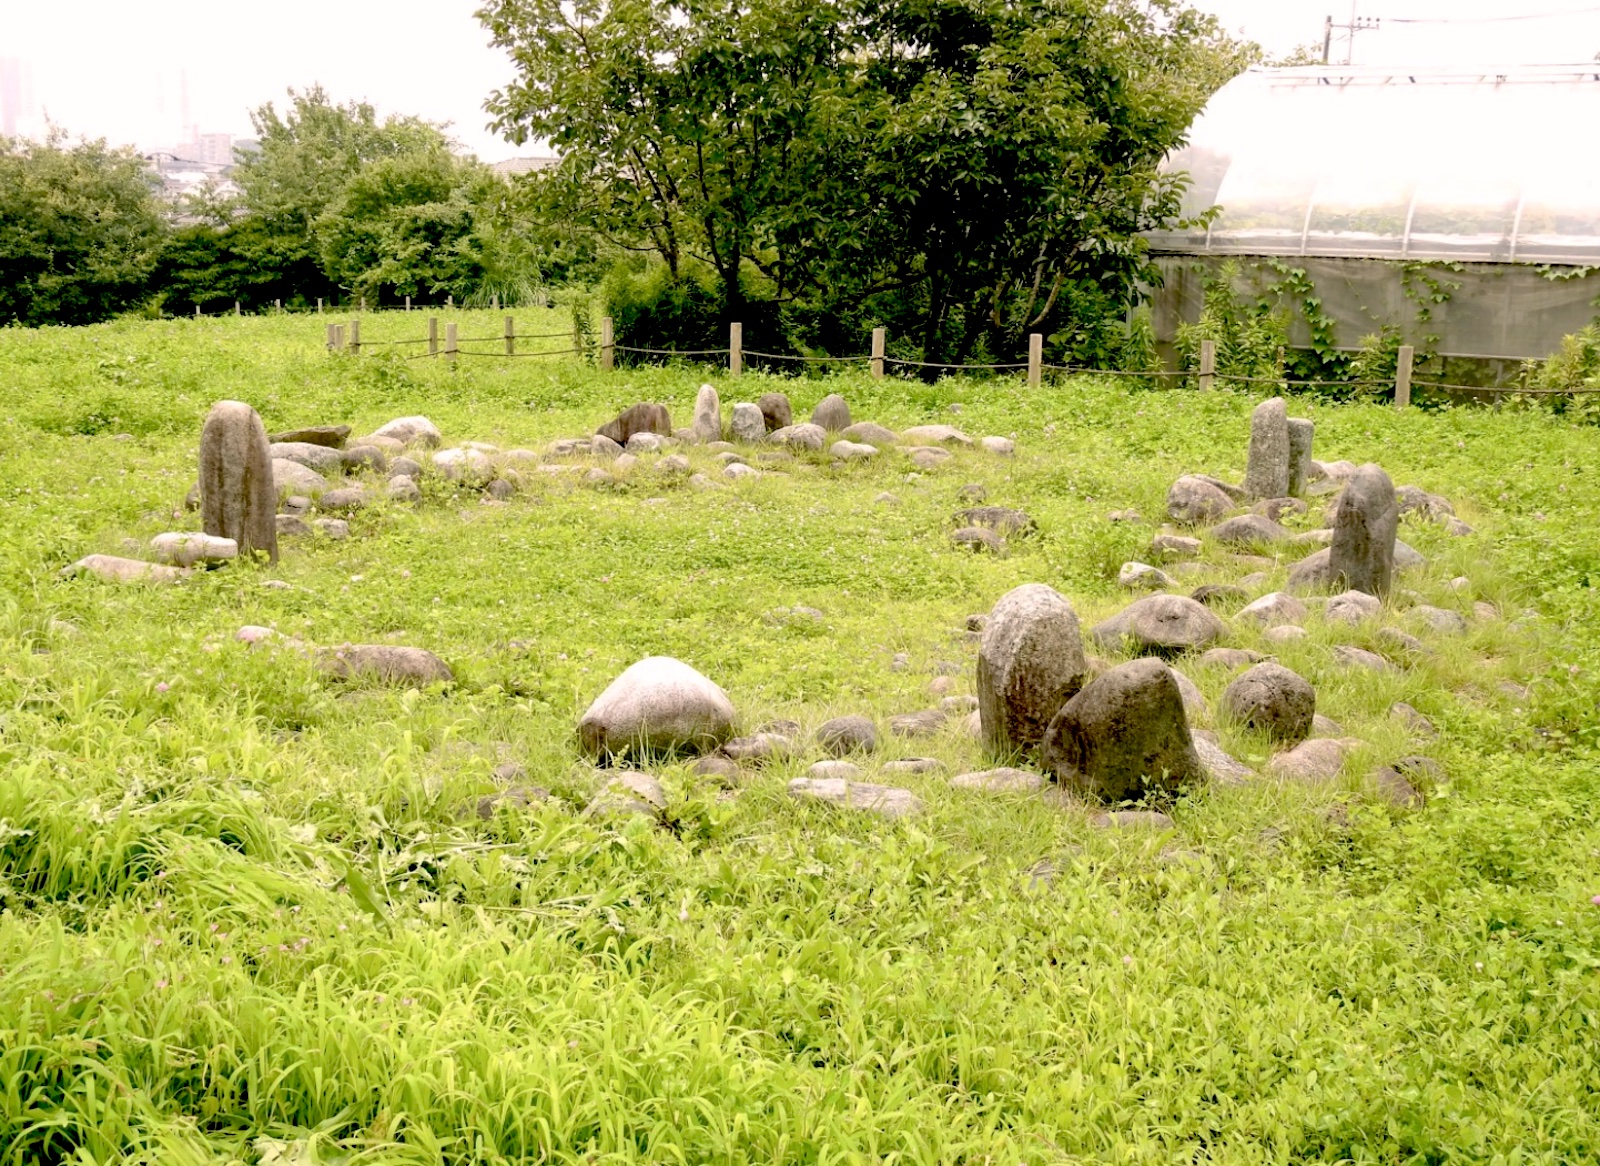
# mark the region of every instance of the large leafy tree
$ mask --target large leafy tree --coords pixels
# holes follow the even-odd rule
[[[1220,35],[1214,22],[1173,0],[489,0],[479,15],[518,66],[520,77],[489,102],[502,130],[515,138],[544,138],[564,155],[548,191],[558,212],[623,246],[655,250],[675,274],[687,257],[708,263],[720,279],[728,315],[739,315],[752,273],[786,304],[836,317],[892,318],[913,328],[928,359],[1014,350],[1028,330],[1052,331],[1069,354],[1091,348],[1098,322],[1121,311],[1150,272],[1138,231],[1176,216],[1181,181],[1157,168],[1212,89],[1245,62],[1245,50]]]
[[[141,160],[131,151],[108,148],[104,140],[67,145],[58,132],[42,143],[0,137],[0,322],[87,324],[125,310],[147,295],[147,281],[163,246],[165,227],[153,183]]]

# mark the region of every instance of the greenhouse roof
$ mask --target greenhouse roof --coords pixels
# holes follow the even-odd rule
[[[1600,64],[1459,70],[1321,66],[1248,70],[1216,93],[1192,128],[1189,146],[1168,158],[1167,168],[1188,171],[1194,181],[1183,204],[1187,216],[1220,207],[1209,228],[1150,233],[1158,251],[1205,254],[1304,255],[1588,265],[1600,262],[1600,153],[1590,148],[1587,136],[1600,121]]]

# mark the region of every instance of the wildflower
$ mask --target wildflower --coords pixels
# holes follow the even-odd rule
[[[1134,961],[1132,955],[1123,955],[1122,960],[1124,966],[1131,967]]]
[[[1591,898],[1591,904],[1595,906],[1600,907],[1600,893]]]
[[[164,694],[169,691],[170,687],[169,683],[162,681],[164,682],[158,682],[155,686],[155,692]]]
[[[161,979],[156,982],[154,986],[157,990],[162,990],[168,987],[168,981],[165,979]]]
[[[1481,971],[1484,969],[1484,964],[1480,961],[1474,964],[1476,970]]]

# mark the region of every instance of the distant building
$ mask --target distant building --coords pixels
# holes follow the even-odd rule
[[[28,134],[34,113],[30,72],[27,62],[15,57],[0,57],[0,135],[11,137]]]
[[[491,164],[491,169],[500,174],[510,177],[514,177],[537,172],[542,172],[555,169],[560,164],[560,158],[553,156],[527,156],[508,159]]]

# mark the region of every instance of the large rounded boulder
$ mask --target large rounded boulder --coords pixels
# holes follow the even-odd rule
[[[627,668],[592,703],[579,722],[581,747],[589,754],[599,756],[647,755],[707,752],[733,736],[737,713],[724,690],[695,669],[673,657],[648,657]]]
[[[1277,663],[1268,661],[1257,664],[1232,681],[1223,693],[1222,704],[1228,714],[1245,725],[1264,732],[1275,742],[1292,746],[1310,737],[1315,713],[1315,691],[1310,683],[1293,671]]]
[[[1052,718],[1082,686],[1088,673],[1077,616],[1067,599],[1045,584],[1024,584],[1007,593],[996,604],[985,625],[977,661],[977,694],[983,743],[997,757],[1037,748]]]
[[[1226,628],[1221,619],[1201,603],[1189,597],[1167,594],[1157,594],[1136,601],[1121,612],[1093,628],[1091,634],[1096,643],[1108,650],[1117,650],[1130,643],[1136,651],[1167,655],[1203,648],[1225,635]]]

